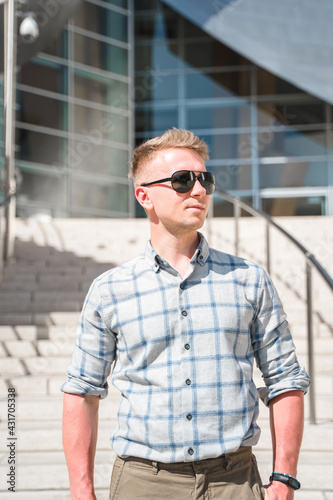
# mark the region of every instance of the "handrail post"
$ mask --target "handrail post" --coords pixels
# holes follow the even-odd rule
[[[271,262],[270,261],[270,229],[268,221],[266,224],[266,265],[267,271],[270,275]]]
[[[307,260],[306,265],[306,284],[307,306],[307,323],[308,345],[308,371],[311,382],[309,390],[310,416],[310,423],[315,425],[316,421],[315,400],[315,391],[314,368],[313,338],[312,308],[312,271],[311,266]]]
[[[16,33],[16,4],[15,0],[8,0],[4,2],[4,101],[5,129],[5,182],[4,197],[8,202],[5,207],[5,219],[6,223],[5,228],[3,258],[6,263],[12,256],[14,251],[14,233],[13,228],[15,216],[15,198],[11,195],[15,192],[16,184],[14,172],[15,168],[15,107],[16,75],[15,71],[16,65],[16,54],[17,50]]]
[[[241,213],[239,204],[237,202],[237,198],[233,205],[234,209],[235,230],[235,255],[238,256],[239,252],[239,221],[240,215]]]

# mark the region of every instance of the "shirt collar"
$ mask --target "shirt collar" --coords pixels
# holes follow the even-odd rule
[[[149,263],[153,268],[155,272],[159,271],[161,267],[166,268],[170,267],[167,261],[160,256],[156,252],[153,248],[149,240],[147,243],[145,253],[145,257]],[[199,234],[201,239],[199,244],[191,260],[191,263],[198,263],[202,266],[205,264],[209,256],[209,247],[207,242],[204,236],[200,232]]]

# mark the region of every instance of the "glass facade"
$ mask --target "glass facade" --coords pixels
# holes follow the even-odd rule
[[[132,10],[128,9],[127,1],[102,1],[84,0],[57,40],[22,67],[18,74],[17,88],[16,135],[16,164],[18,175],[17,215],[25,217],[38,213],[61,217],[121,217],[133,215],[133,201],[131,184],[128,179],[128,164],[132,149],[132,112],[129,99],[132,78],[130,59],[130,31]]]
[[[134,145],[174,127],[188,128],[206,140],[211,151],[207,167],[215,173],[218,189],[227,191],[274,215],[333,214],[333,114],[331,105],[305,92],[252,63],[241,55],[222,44],[158,0],[82,0],[80,6],[59,37],[18,71],[16,122],[17,216],[26,217],[40,212],[59,217],[122,217],[145,214],[134,200],[132,184],[128,179],[129,162]],[[214,216],[231,215],[227,205],[217,193],[214,197]],[[0,114],[0,182],[3,182],[3,105]],[[3,83],[0,82],[0,99],[3,100]]]
[[[329,195],[333,180],[332,119],[332,106],[304,92],[252,63],[237,53],[220,43],[157,0],[147,0],[143,2],[135,2],[135,54],[136,142],[152,137],[173,126],[189,129],[205,139],[209,146],[211,156],[206,167],[215,173],[218,188],[249,201],[257,208],[264,209],[273,215],[303,215],[333,213],[332,201]],[[218,195],[214,196],[214,215],[229,215],[230,210]]]

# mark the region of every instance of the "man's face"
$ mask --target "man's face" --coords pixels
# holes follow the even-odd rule
[[[150,222],[154,224],[159,224],[163,226],[170,232],[174,234],[195,231],[203,225],[208,211],[210,200],[210,196],[206,194],[206,190],[197,180],[191,190],[187,193],[177,193],[172,187],[170,181],[163,183],[136,189],[136,194],[140,203],[140,194],[138,197],[138,189],[145,190],[146,201],[148,201],[148,205],[144,206],[149,216]],[[175,172],[181,170],[206,171],[205,165],[202,159],[196,152],[183,148],[170,148],[158,151],[151,161],[144,167],[148,177],[143,182],[149,182],[164,178],[168,178]]]

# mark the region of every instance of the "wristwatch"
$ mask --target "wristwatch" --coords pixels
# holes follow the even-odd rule
[[[269,479],[270,482],[274,481],[278,481],[283,483],[291,487],[295,490],[296,490],[300,489],[301,485],[299,481],[297,479],[290,475],[285,473],[273,472]]]

